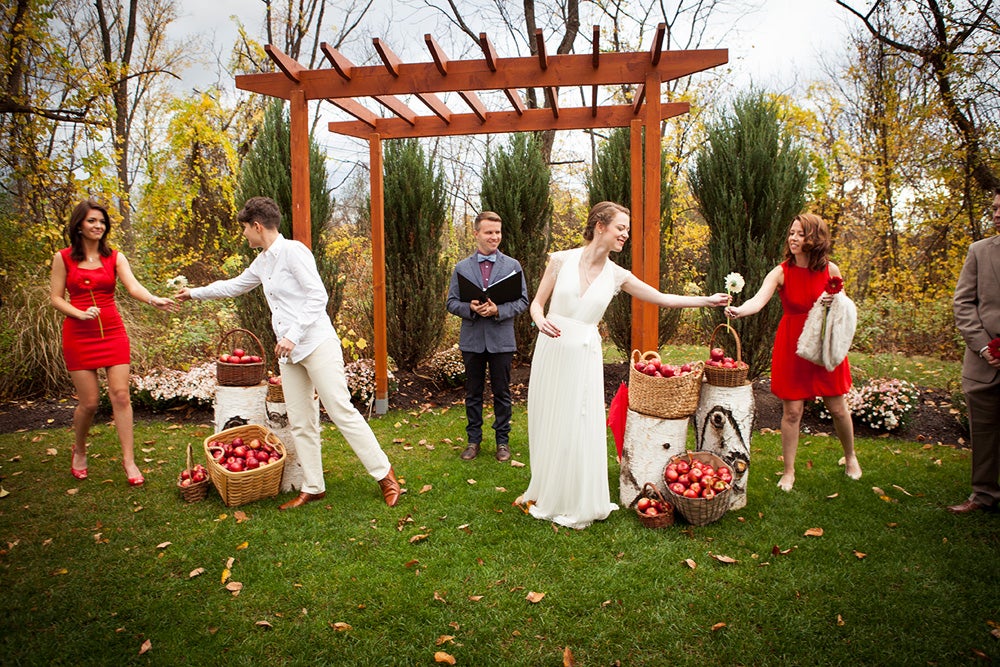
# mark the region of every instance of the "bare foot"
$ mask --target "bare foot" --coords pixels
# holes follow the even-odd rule
[[[847,460],[846,457],[841,457],[837,464],[840,465],[845,466],[845,473],[851,480],[859,480],[862,476],[862,471],[860,465],[857,460],[856,456],[852,456],[850,460]]]
[[[782,475],[777,485],[779,489],[786,492],[790,492],[792,490],[794,483],[794,474],[786,474],[788,473]]]

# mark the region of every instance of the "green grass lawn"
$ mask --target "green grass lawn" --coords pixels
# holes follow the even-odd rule
[[[528,517],[512,503],[528,483],[530,468],[496,463],[488,450],[471,464],[458,458],[465,429],[462,408],[390,414],[372,422],[407,491],[396,508],[384,507],[377,488],[332,426],[325,426],[326,500],[285,514],[276,510],[283,497],[227,509],[214,492],[202,503],[184,504],[173,486],[188,442],[199,445],[212,430],[203,424],[140,423],[136,432],[147,480],[145,488],[127,488],[112,427],[101,425],[93,432],[89,479],[80,483],[68,474],[70,433],[64,429],[0,435],[0,472],[6,496],[0,500],[0,580],[3,592],[0,644],[2,664],[257,664],[432,665],[439,650],[463,665],[561,665],[567,647],[579,665],[979,664],[1000,654],[1000,639],[990,634],[1000,622],[1000,515],[954,517],[942,508],[968,495],[970,462],[968,451],[881,438],[857,443],[865,477],[853,483],[836,464],[840,445],[829,437],[804,437],[795,491],[786,494],[776,488],[780,448],[777,435],[754,434],[748,505],[707,526],[647,530],[627,508],[583,531],[568,530]],[[525,406],[516,406],[512,442],[516,460],[527,463]],[[223,586],[223,571],[232,557],[231,579],[244,586],[237,596]],[[617,465],[611,457],[612,494],[617,498]],[[527,601],[530,592],[545,594],[538,602]]]

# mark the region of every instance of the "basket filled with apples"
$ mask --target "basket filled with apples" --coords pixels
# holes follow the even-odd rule
[[[635,510],[640,522],[647,528],[664,528],[674,525],[674,512],[673,505],[665,499],[654,483],[648,482],[644,485],[642,493],[636,501]]]
[[[177,487],[184,500],[189,503],[201,501],[206,497],[210,486],[210,480],[208,470],[201,464],[193,464],[193,456],[192,447],[190,443],[187,445],[186,466],[178,476]]]
[[[273,403],[285,403],[281,376],[269,375],[267,379],[267,388],[266,401]]]
[[[667,498],[674,506],[677,512],[689,523],[696,526],[703,526],[718,520],[723,516],[730,506],[730,490],[733,478],[732,472],[719,457],[709,452],[688,452],[672,457],[665,467],[664,476],[667,492]]]
[[[225,386],[255,386],[262,382],[265,376],[264,349],[260,340],[251,332],[245,329],[236,328],[227,332],[220,339],[216,363],[218,384]],[[248,349],[251,342],[258,354]]]
[[[226,429],[205,439],[204,446],[210,479],[222,498],[225,505],[231,507],[275,496],[279,493],[286,457],[285,447],[277,436],[269,429],[259,425],[249,424]]]
[[[741,341],[735,330],[725,322],[715,327],[709,342],[709,358],[705,363],[705,377],[710,385],[726,387],[736,387],[746,385],[749,367],[742,359]],[[716,345],[716,336],[720,329],[724,329],[734,338],[736,354],[735,358],[726,355],[726,350],[722,347]]]
[[[631,360],[628,387],[629,409],[642,414],[663,419],[677,419],[689,417],[695,413],[699,401],[704,363],[699,361],[675,365],[662,363],[658,353],[653,350],[640,355],[639,350],[633,350]]]

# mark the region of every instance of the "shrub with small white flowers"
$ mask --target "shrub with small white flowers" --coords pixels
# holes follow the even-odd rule
[[[376,387],[375,382],[375,365],[373,359],[359,359],[345,365],[345,373],[349,390],[353,400],[364,405],[369,405],[374,399]],[[393,391],[396,385],[395,378],[390,368],[388,374],[389,391]]]
[[[212,361],[191,367],[188,371],[172,369],[157,369],[145,376],[131,375],[131,382],[137,402],[155,407],[165,408],[179,404],[188,403],[203,405],[211,405],[214,400],[217,384],[216,363]]]
[[[456,387],[464,384],[467,376],[462,353],[456,344],[449,348],[433,355],[429,363],[433,376],[436,380],[450,387]]]
[[[889,432],[903,427],[908,424],[918,406],[919,392],[915,385],[905,380],[890,378],[876,378],[868,381],[860,387],[853,387],[846,396],[847,403],[853,417],[873,430]],[[831,416],[820,399],[816,399],[814,405],[821,419],[829,420]]]

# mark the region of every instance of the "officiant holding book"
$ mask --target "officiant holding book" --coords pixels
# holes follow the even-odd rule
[[[484,211],[476,217],[472,228],[477,251],[457,264],[452,273],[447,300],[447,310],[462,319],[459,342],[466,371],[465,391],[467,446],[460,456],[464,460],[472,460],[478,456],[482,444],[483,408],[486,373],[488,367],[493,398],[496,459],[502,462],[510,459],[509,437],[512,400],[510,389],[511,362],[516,348],[514,318],[528,309],[527,286],[520,263],[499,251],[502,222],[496,212]]]

